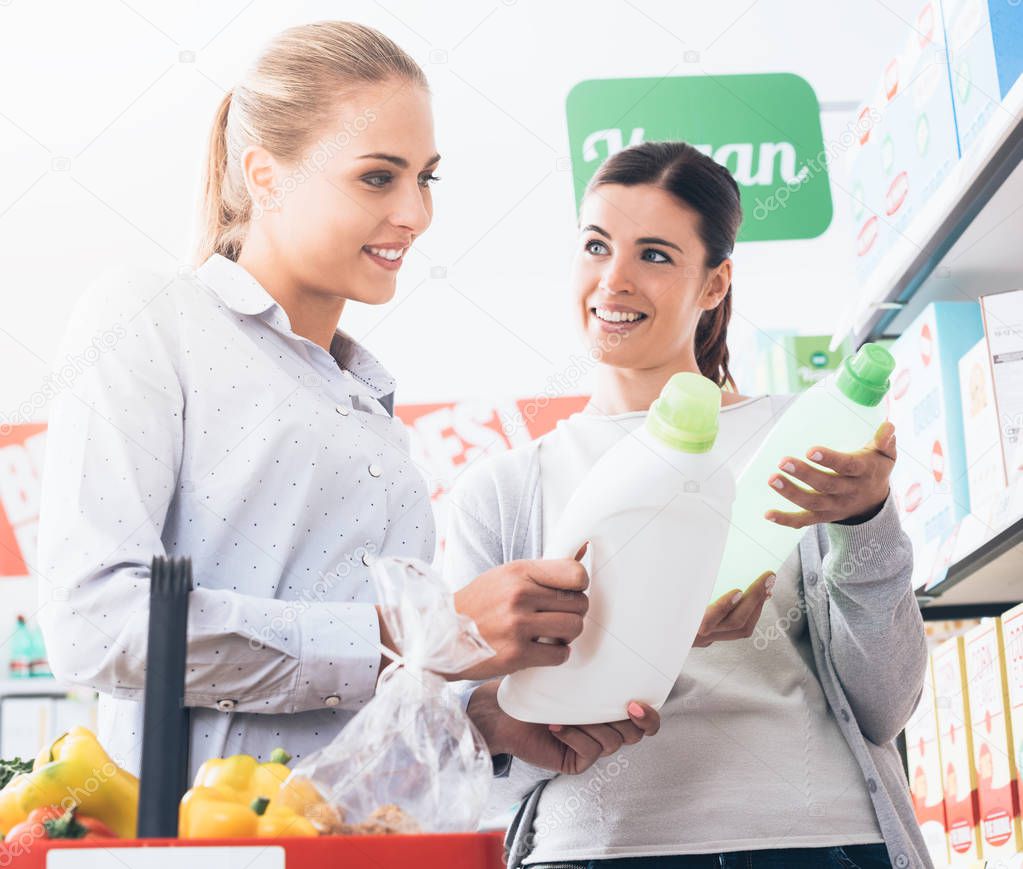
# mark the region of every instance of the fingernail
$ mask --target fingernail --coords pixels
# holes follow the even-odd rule
[[[788,473],[794,473],[796,469],[794,464],[791,462],[785,462],[781,467],[782,470]]]
[[[553,732],[558,732],[562,729],[562,725],[557,725],[551,724],[553,725],[549,725],[549,730]]]
[[[814,451],[809,457],[812,461],[817,462],[821,461],[823,457],[822,453],[819,451]]]
[[[765,588],[767,592],[771,592],[776,582],[776,576],[772,576],[765,581]]]
[[[734,606],[736,604],[741,600],[742,596],[742,592],[737,592],[730,600],[730,605]]]
[[[645,716],[645,712],[641,706],[634,702],[632,702],[628,705],[627,710],[630,715],[636,718],[642,718]]]
[[[784,486],[783,482],[780,478],[776,478],[771,481],[771,485],[775,488],[781,490]]]

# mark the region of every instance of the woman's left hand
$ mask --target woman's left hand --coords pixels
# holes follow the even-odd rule
[[[864,521],[877,513],[889,494],[889,479],[896,457],[894,425],[886,421],[877,430],[872,444],[858,451],[846,453],[813,446],[806,455],[815,464],[831,470],[824,470],[792,457],[783,457],[778,467],[788,475],[807,484],[807,488],[798,485],[784,475],[772,475],[767,481],[786,498],[804,510],[799,512],[767,511],[764,517],[786,527],[801,528],[815,524],[847,520]]]

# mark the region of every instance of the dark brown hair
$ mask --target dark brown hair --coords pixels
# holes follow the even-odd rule
[[[617,152],[604,162],[588,185],[587,192],[607,183],[628,186],[650,184],[666,191],[699,215],[698,233],[707,251],[705,266],[710,269],[719,265],[732,254],[742,217],[739,187],[728,170],[687,143],[680,141],[663,141],[638,144]],[[697,326],[695,338],[695,353],[700,372],[720,386],[736,387],[728,366],[727,329],[731,314],[732,290],[731,284],[723,299],[714,309],[703,312]]]

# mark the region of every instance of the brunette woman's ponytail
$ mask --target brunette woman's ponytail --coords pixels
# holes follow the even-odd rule
[[[730,319],[732,302],[731,284],[721,302],[713,309],[703,312],[697,326],[695,340],[695,354],[701,374],[723,387],[727,385],[732,389],[736,389],[735,383],[729,370],[729,350],[727,344],[727,330]]]
[[[600,167],[588,186],[590,190],[604,184],[636,185],[651,184],[663,189],[699,215],[699,235],[707,251],[706,267],[715,268],[732,254],[742,217],[739,188],[728,170],[687,143],[679,141],[645,143],[629,147],[613,155]],[[731,313],[732,285],[716,308],[704,312],[698,323],[694,342],[696,359],[701,373],[719,385],[736,389],[728,367],[727,330]]]

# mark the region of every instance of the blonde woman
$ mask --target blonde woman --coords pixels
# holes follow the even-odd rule
[[[778,572],[717,603],[717,631],[703,631],[664,707],[660,736],[633,746],[635,733],[616,726],[549,727],[515,721],[496,704],[497,678],[474,689],[466,704],[493,751],[514,755],[495,793],[495,808],[523,800],[509,835],[510,863],[562,869],[840,869],[930,866],[894,741],[918,701],[927,660],[922,621],[911,583],[912,553],[889,494],[888,479],[896,456],[893,426],[886,422],[863,449],[848,455],[810,444],[806,455],[778,456],[778,472],[767,478],[798,510],[769,512],[768,519],[808,531]],[[683,142],[635,145],[612,156],[597,171],[582,204],[570,289],[576,324],[586,346],[600,355],[591,403],[538,441],[469,469],[456,486],[446,542],[447,570],[456,586],[505,559],[535,557],[578,482],[608,448],[643,424],[647,408],[675,371],[699,372],[724,388],[717,447],[734,467],[741,467],[793,396],[742,396],[730,377],[727,332],[731,309],[734,246],[742,215],[738,187],[726,169]],[[600,758],[580,770],[560,764],[551,742]],[[680,550],[678,582],[684,585],[687,560],[700,554]],[[755,577],[733,577],[744,585]]]
[[[431,558],[436,542],[428,486],[408,456],[407,434],[392,415],[395,380],[374,356],[337,326],[348,303],[379,305],[391,300],[402,261],[431,223],[437,154],[428,86],[419,66],[391,40],[366,26],[330,21],[297,26],[276,36],[217,110],[211,134],[196,268],[167,275],[120,268],[94,284],[75,309],[66,341],[68,351],[86,345],[93,334],[117,326],[120,340],[55,401],[51,414],[39,538],[43,628],[56,676],[100,691],[100,738],[122,765],[138,770],[145,663],[150,559],[159,554],[191,556],[196,580],[190,603],[185,700],[191,712],[191,772],[207,758],[243,752],[263,759],[278,745],[299,757],[327,743],[374,694],[383,646],[394,647],[375,605],[368,563],[381,554]],[[560,664],[582,627],[587,573],[577,562],[528,560],[498,567],[475,578],[455,598],[459,610],[474,618],[498,655],[460,678],[487,678],[526,666]],[[657,714],[646,708],[638,732],[656,730]],[[562,645],[537,643],[540,636],[561,638]]]

